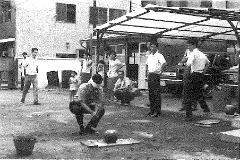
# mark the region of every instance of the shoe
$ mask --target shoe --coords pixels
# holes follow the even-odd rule
[[[85,128],[84,130],[84,126],[80,126],[80,130],[79,133],[80,135],[84,134]]]
[[[25,103],[26,102],[22,99],[21,98],[21,103]]]
[[[150,116],[152,117],[160,117],[161,115],[161,113],[157,112],[159,113],[155,113]]]
[[[97,133],[98,132],[94,129],[89,127],[86,127],[84,131],[84,133],[91,134]]]
[[[42,104],[38,102],[34,102],[33,105],[40,105]]]
[[[155,113],[151,112],[150,112],[146,115],[149,117],[153,115]]]

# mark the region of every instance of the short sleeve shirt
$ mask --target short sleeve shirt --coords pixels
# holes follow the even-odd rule
[[[117,59],[113,60],[109,60],[109,69],[108,74],[109,78],[117,77],[118,75],[116,71],[118,69],[119,65],[122,65],[122,63]]]
[[[206,56],[207,55],[204,55],[201,51],[200,52],[197,48],[193,50],[190,54],[187,61],[187,65],[190,66],[191,66],[191,72],[202,72],[204,69],[206,65],[206,64],[210,63],[210,62]]]
[[[87,65],[88,63],[92,63],[92,60],[88,60],[84,59],[83,61],[83,65],[82,72],[85,73],[90,73],[92,65]]]
[[[26,59],[22,59],[20,62],[20,66],[21,72],[24,76],[26,73],[25,68],[24,68],[26,61]]]
[[[146,60],[146,65],[148,65],[148,70],[151,74],[151,72],[157,73],[156,72],[160,73],[162,69],[161,67],[165,62],[166,64],[166,61],[164,57],[161,53],[157,52],[154,54],[152,54],[148,55],[147,62]]]
[[[38,61],[37,59],[33,59],[32,57],[28,57],[27,56],[26,61],[24,65],[26,70],[26,74],[29,75],[37,75]]]
[[[119,78],[115,84],[115,89],[121,88],[125,88],[129,86],[131,86],[131,81],[128,77],[124,77],[122,81],[120,78]]]
[[[89,83],[85,83],[81,84],[78,90],[77,96],[78,94],[78,100],[80,100],[87,104],[88,105],[92,104],[90,103],[95,103],[101,101],[102,101],[103,89],[101,88],[97,88],[91,87],[93,86]]]

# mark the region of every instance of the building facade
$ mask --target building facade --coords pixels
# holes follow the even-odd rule
[[[38,57],[45,59],[64,58],[75,58],[79,51],[84,48],[80,44],[80,40],[90,36],[91,33],[94,26],[103,24],[110,20],[117,18],[129,12],[130,0],[118,0],[110,1],[100,0],[96,1],[92,0],[27,0],[0,0],[0,58],[1,64],[0,66],[1,78],[7,80],[10,71],[16,70],[16,66],[14,69],[14,60],[20,58],[23,52],[31,53],[31,48],[36,47],[39,49],[39,53]],[[63,61],[59,61],[54,68],[60,68],[64,69]],[[42,66],[44,71],[52,70],[51,64],[47,63],[51,66]]]
[[[239,9],[240,3],[240,1],[236,0],[132,0],[132,9],[134,10],[138,8],[140,6],[144,7],[145,6],[148,4],[158,5],[162,6],[173,7],[193,7],[200,8],[198,7],[206,8],[231,9]]]

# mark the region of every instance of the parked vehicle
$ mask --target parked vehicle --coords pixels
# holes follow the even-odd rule
[[[239,83],[238,79],[238,75],[239,65],[235,66],[234,66],[226,70],[222,71],[222,82],[220,83],[227,85],[235,87],[233,86],[237,87],[238,85],[238,81]]]
[[[206,74],[204,74],[205,79],[205,83],[203,92],[206,97],[211,97],[212,91],[213,91],[213,87],[221,82],[222,71],[228,69],[233,66],[231,53],[225,52],[205,52],[210,62],[210,66]],[[166,71],[162,74],[161,79],[161,86],[165,87],[171,92],[176,95],[181,95],[182,91],[183,81],[182,82],[183,77],[183,73],[186,66],[182,66],[176,65],[177,66],[167,67]]]

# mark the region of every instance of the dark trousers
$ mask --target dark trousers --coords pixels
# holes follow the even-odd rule
[[[20,101],[24,102],[29,89],[32,83],[33,87],[33,92],[34,102],[37,103],[38,101],[38,79],[37,75],[26,75],[25,78],[24,87],[23,89],[22,100]]]
[[[25,77],[22,77],[21,75],[21,89],[22,91],[24,87]]]
[[[153,113],[160,113],[161,111],[161,94],[160,79],[160,75],[158,74],[153,73],[149,73],[148,78],[148,84],[149,94],[150,108],[150,112]]]
[[[114,96],[119,100],[121,100],[121,103],[130,103],[130,100],[131,102],[134,98],[133,93],[127,90],[117,90],[114,92]]]
[[[182,91],[183,95],[182,93],[183,97],[182,104],[182,108],[186,109],[187,99],[187,94],[186,90],[188,86],[188,83],[190,75],[190,68],[186,68],[184,71],[183,76],[183,93]],[[191,105],[193,108],[197,108],[197,101],[195,101],[193,100]]]
[[[75,114],[78,124],[81,127],[83,127],[83,118],[84,114],[90,114],[90,112],[89,112],[79,104],[78,106],[72,106],[69,108],[72,113]],[[96,128],[99,122],[103,116],[105,112],[105,109],[102,107],[98,109],[96,115],[92,117],[87,126],[88,127],[92,127]],[[90,106],[91,109],[95,108],[94,106]]]
[[[208,108],[207,104],[205,100],[205,98],[202,92],[202,88],[204,81],[204,77],[202,73],[200,73],[194,72],[190,74],[189,79],[186,84],[187,86],[185,92],[186,90],[186,117],[191,117],[192,115],[192,109],[191,105],[192,105],[194,101],[198,101],[202,109],[207,110]]]

